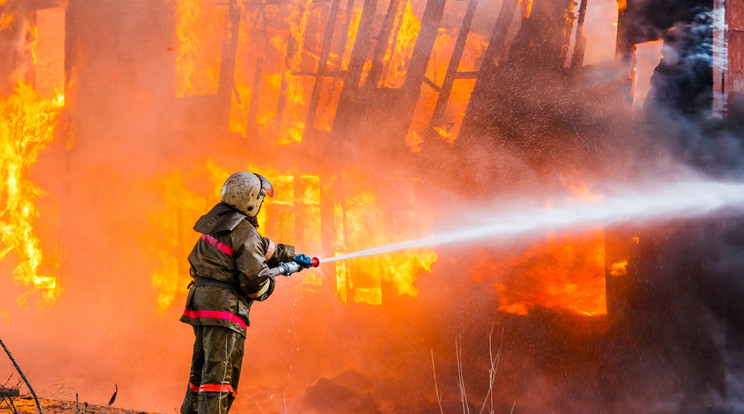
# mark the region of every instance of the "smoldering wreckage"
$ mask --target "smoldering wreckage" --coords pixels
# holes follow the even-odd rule
[[[1,251],[0,336],[30,384],[23,386],[12,362],[0,363],[3,392],[0,412],[113,411],[114,406],[165,413],[180,409],[194,334],[178,322],[191,279],[186,258],[198,237],[191,227],[219,198],[222,183],[234,171],[255,171],[270,179],[277,196],[267,199],[256,220],[260,233],[327,259],[461,227],[524,197],[541,202],[545,211],[561,211],[577,204],[602,205],[610,182],[632,188],[692,178],[706,182],[738,182],[744,171],[744,4],[737,0],[500,0],[160,1],[0,0],[2,124]],[[270,300],[253,307],[240,386],[230,412],[542,412],[738,413],[744,411],[744,223],[740,205],[728,205],[703,214],[595,223],[568,229],[550,226],[505,240],[484,239],[329,262],[279,282]],[[38,406],[24,394],[32,386],[41,400]]]

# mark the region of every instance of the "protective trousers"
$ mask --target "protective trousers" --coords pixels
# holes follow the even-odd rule
[[[230,329],[220,326],[208,326],[194,326],[195,338],[189,384],[184,401],[181,408],[181,413],[188,414],[226,414],[236,396],[243,356],[245,337]]]

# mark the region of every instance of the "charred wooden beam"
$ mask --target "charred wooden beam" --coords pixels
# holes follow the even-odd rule
[[[395,19],[393,31],[393,37],[389,44],[391,44],[390,53],[391,59],[393,55],[394,57],[395,49],[397,44],[397,40],[399,36],[402,23],[406,8],[408,4],[408,0],[402,0],[398,8],[398,14]],[[381,77],[382,79],[386,79],[390,66],[391,60],[388,60],[387,64],[383,66],[383,71]]]
[[[499,13],[490,35],[488,45],[484,53],[484,57],[478,72],[476,83],[467,106],[465,114],[460,130],[460,136],[473,128],[480,114],[476,114],[480,109],[480,102],[483,98],[493,75],[494,71],[503,55],[506,41],[506,37],[517,7],[518,0],[503,0]]]
[[[435,82],[431,80],[427,77],[424,77],[423,80],[424,84],[428,85],[429,86],[433,89],[438,92],[441,92],[441,87],[438,86]]]
[[[496,66],[503,55],[507,34],[515,13],[518,0],[503,0],[498,17],[493,27],[479,72],[483,74],[490,71]]]
[[[254,75],[252,83],[250,99],[248,105],[248,121],[247,119],[248,130],[255,130],[257,123],[256,116],[258,108],[258,103],[260,91],[260,83],[262,72],[262,67],[263,63],[261,57],[258,57],[255,64]]]
[[[464,16],[462,25],[458,34],[450,61],[447,69],[436,105],[431,118],[427,133],[427,138],[431,138],[435,137],[437,133],[433,128],[439,126],[445,115],[447,103],[453,87],[455,79],[457,79],[457,70],[460,64],[474,15],[477,5],[477,0],[469,0],[465,15]]]
[[[412,114],[415,103],[418,99],[421,87],[438,32],[440,23],[444,12],[446,0],[428,0],[421,21],[421,25],[412,54],[402,89],[404,96],[412,101],[414,105],[410,105]]]
[[[345,133],[351,121],[356,108],[354,104],[355,97],[358,95],[363,69],[369,50],[369,41],[373,26],[378,0],[365,0],[354,45],[351,54],[349,64],[347,69],[334,118],[333,127],[334,132]]]
[[[65,0],[26,0],[26,10],[40,10],[52,8],[65,7]]]
[[[237,4],[237,0],[230,0],[226,14],[226,24],[224,29],[223,38],[218,88],[218,94],[227,100],[228,108],[230,101],[230,95],[235,92],[237,101],[240,101],[235,85],[235,75],[234,77],[240,19],[240,8]]]
[[[319,75],[327,71],[327,63],[331,48],[340,2],[340,0],[333,0],[326,28],[318,65],[318,76],[316,76],[313,84],[313,88],[309,104],[305,127],[305,133],[312,129],[315,122],[320,95],[323,83],[323,79]]]
[[[287,50],[285,56],[284,65],[277,104],[277,108],[275,116],[277,120],[282,120],[284,116],[284,112],[288,102],[287,93],[289,82],[289,76],[293,61],[300,52],[301,42],[297,40],[291,30],[287,38]],[[303,1],[303,5],[297,18],[302,20],[309,6],[308,2]]]
[[[628,2],[618,2],[618,19],[616,45],[616,59],[626,66],[627,72],[626,78],[623,83],[626,101],[628,105],[632,105],[633,99],[633,74],[635,66],[636,45],[630,39],[627,32],[629,24],[629,16],[627,12],[628,8]]]
[[[355,0],[347,0],[346,10],[344,24],[341,30],[342,38],[341,36],[339,47],[339,52],[341,60],[343,59],[343,55],[345,51],[350,25],[353,13],[354,6]]]
[[[578,17],[576,33],[574,51],[571,61],[571,68],[577,68],[583,66],[583,63],[586,45],[586,38],[583,34],[583,30],[586,14],[588,0],[582,0],[578,12]]]
[[[386,12],[381,29],[376,39],[376,45],[372,60],[372,64],[366,80],[366,89],[373,89],[377,87],[380,78],[383,71],[383,61],[387,51],[391,35],[393,30],[395,17],[397,16],[400,3],[401,0],[390,0],[387,12]]]

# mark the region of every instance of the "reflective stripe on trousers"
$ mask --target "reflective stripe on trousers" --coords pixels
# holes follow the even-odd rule
[[[220,326],[194,326],[195,337],[190,376],[185,398],[180,411],[185,414],[227,414],[237,392],[243,356],[245,337],[230,329]]]

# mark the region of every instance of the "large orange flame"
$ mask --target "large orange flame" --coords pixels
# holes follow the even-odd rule
[[[16,284],[32,286],[40,292],[44,301],[49,304],[53,304],[59,293],[56,275],[39,273],[43,258],[39,237],[35,234],[33,223],[39,214],[35,204],[38,197],[44,193],[28,178],[28,173],[38,156],[52,140],[59,113],[64,104],[64,97],[62,93],[51,99],[40,98],[31,86],[25,83],[17,84],[13,94],[0,103],[0,112],[2,116],[0,127],[0,146],[2,146],[0,168],[2,210],[0,214],[0,235],[2,243],[1,259],[13,250],[18,258],[19,262],[14,271]],[[26,302],[27,294],[19,298],[19,305]],[[49,265],[48,269],[55,269],[55,265]]]

